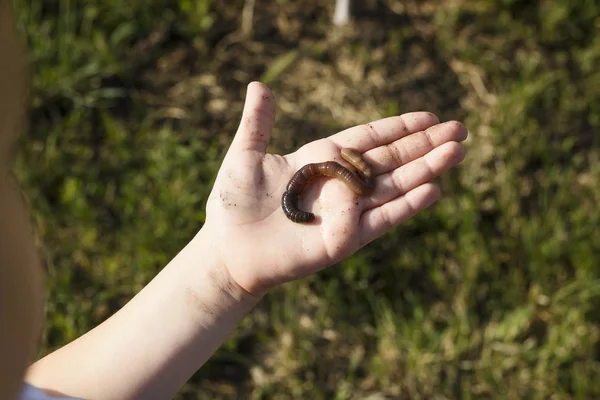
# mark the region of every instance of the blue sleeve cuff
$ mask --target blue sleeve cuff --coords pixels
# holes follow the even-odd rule
[[[80,400],[82,399],[77,399],[73,397],[62,397],[51,396],[46,394],[41,390],[27,383],[24,383],[23,388],[18,399],[19,400]]]

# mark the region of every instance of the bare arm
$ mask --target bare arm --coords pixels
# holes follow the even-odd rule
[[[413,113],[386,119],[350,129],[306,145],[287,157],[265,154],[274,118],[274,99],[267,87],[254,82],[249,87],[242,121],[221,168],[207,204],[207,220],[199,233],[156,278],[121,310],[97,328],[31,366],[27,379],[36,386],[74,396],[108,399],[143,398],[170,398],[202,366],[264,294],[272,287],[316,272],[341,260],[433,203],[439,196],[439,191],[431,180],[463,159],[463,151],[459,143],[468,135],[463,125],[454,121],[442,124],[430,113]],[[338,157],[341,147],[355,148],[373,167],[375,191],[368,196],[357,196],[339,181],[328,180],[312,185],[303,195],[302,205],[320,216],[312,224],[296,224],[286,218],[281,208],[281,196],[289,179],[298,168],[310,162],[328,160]]]
[[[121,399],[131,398],[160,399],[172,398],[176,392],[216,350],[256,303],[259,297],[247,293],[234,283],[226,270],[213,255],[215,250],[205,247],[210,241],[204,239],[202,230],[144,289],[119,311],[105,322],[82,337],[49,355],[32,366],[27,377],[29,382],[41,388],[84,398]]]

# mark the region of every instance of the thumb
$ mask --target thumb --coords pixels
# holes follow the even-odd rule
[[[248,87],[241,121],[231,146],[233,150],[242,152],[247,151],[265,152],[270,138],[271,131],[273,127],[275,114],[275,103],[273,94],[267,86],[259,82],[251,82]]]

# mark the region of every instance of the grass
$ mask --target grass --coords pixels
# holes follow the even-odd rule
[[[242,0],[227,7],[215,1],[92,1],[57,0],[50,2],[16,0],[15,5],[31,59],[31,118],[18,152],[17,169],[31,205],[49,274],[47,318],[42,355],[94,327],[126,302],[164,266],[203,224],[205,202],[218,167],[239,121],[246,84],[253,79],[267,79],[278,100],[278,116],[270,150],[283,153],[349,126],[398,113],[426,109],[445,119],[462,119],[470,129],[467,158],[460,167],[440,179],[444,197],[438,204],[335,267],[271,292],[226,344],[181,391],[180,398],[370,398],[587,399],[600,397],[600,234],[600,134],[600,6],[594,1],[542,1],[525,5],[513,0],[366,2],[352,28],[336,30],[329,24],[332,5],[309,0],[257,2],[251,35],[240,31]]]

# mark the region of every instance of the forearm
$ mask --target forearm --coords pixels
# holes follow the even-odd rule
[[[209,358],[259,300],[245,292],[231,279],[219,258],[209,246],[201,231],[154,279],[122,309],[102,324],[77,340],[47,356],[32,366],[26,380],[39,387],[58,391],[68,395],[86,398],[119,399],[134,398],[171,398],[177,391]]]

